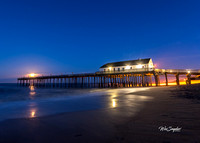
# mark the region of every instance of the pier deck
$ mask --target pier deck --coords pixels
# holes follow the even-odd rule
[[[195,76],[195,77],[200,75],[200,70],[174,69],[156,69],[152,70],[146,69],[139,69],[137,70],[135,69],[133,70],[118,71],[106,72],[86,73],[80,74],[75,74],[55,75],[51,75],[32,77],[22,77],[17,79],[19,85],[28,86],[30,85],[46,87],[69,87],[67,88],[74,87],[124,87],[145,86],[154,86],[152,85],[159,86],[160,84],[160,76],[164,76],[166,86],[168,86],[168,75],[174,75],[174,76],[176,80],[176,84],[179,85],[180,81],[179,76],[182,75],[186,76],[187,80],[186,81],[187,84],[191,84],[191,76]]]

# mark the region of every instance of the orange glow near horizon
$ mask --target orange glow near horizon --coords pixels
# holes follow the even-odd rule
[[[191,84],[200,84],[200,80],[191,80]],[[171,86],[175,86],[178,84],[175,82],[168,82],[168,85]],[[179,84],[182,85],[186,85],[186,81],[180,81]],[[166,86],[166,82],[162,82],[161,81],[160,86]],[[154,84],[153,82],[152,86],[156,86],[155,82]]]
[[[191,84],[196,84],[200,83],[200,80],[191,80]]]

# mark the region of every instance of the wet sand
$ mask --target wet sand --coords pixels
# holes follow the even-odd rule
[[[0,142],[4,143],[9,142],[21,143],[44,142],[52,143],[63,142],[73,143],[80,142],[100,142],[98,143],[107,142],[145,142],[143,143],[150,142],[154,143],[157,142],[169,143],[178,142],[200,142],[200,106],[198,98],[188,98],[189,94],[193,96],[200,96],[199,94],[200,85],[190,85],[192,86],[160,87],[157,88],[153,87],[148,90],[138,92],[133,94],[140,96],[140,98],[146,98],[152,100],[144,100],[143,104],[127,102],[127,105],[117,106],[114,108],[106,108],[95,110],[66,113],[42,117],[34,118],[11,119],[0,122]],[[157,128],[164,126],[180,127],[182,128],[180,132],[171,132],[161,131]],[[124,102],[128,99],[124,97],[131,96],[131,94],[117,97],[116,104],[120,104],[120,102]]]

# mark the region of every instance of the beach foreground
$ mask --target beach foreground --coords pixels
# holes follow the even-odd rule
[[[143,104],[127,102],[127,106],[117,106],[114,108],[105,108],[74,112],[70,112],[47,116],[41,117],[14,119],[8,119],[0,122],[0,142],[5,143],[10,142],[21,143],[46,142],[50,143],[59,142],[67,142],[71,143],[82,142],[100,142],[98,143],[107,142],[149,142],[161,142],[165,143],[180,142],[200,142],[200,116],[199,111],[200,107],[199,100],[199,93],[200,85],[191,85],[189,86],[159,87],[152,87],[147,90],[134,93],[144,99],[149,99],[147,100],[143,100]],[[165,127],[181,128],[180,132],[175,132],[163,130],[163,131],[158,128],[161,126]],[[118,102],[125,102],[127,96],[131,96],[131,94],[128,95],[124,94],[124,97],[122,96],[117,97],[115,105]],[[191,93],[192,98],[189,97]]]

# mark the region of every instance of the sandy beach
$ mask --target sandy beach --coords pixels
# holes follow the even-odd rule
[[[199,100],[200,95],[199,93],[200,85],[191,85],[189,86],[180,86],[158,87],[153,87],[137,92],[127,94],[125,93],[115,97],[112,103],[115,108],[105,108],[82,111],[61,113],[59,114],[47,116],[31,118],[9,119],[0,122],[0,142],[5,143],[9,142],[22,143],[33,143],[37,142],[60,143],[60,142],[75,143],[82,142],[89,143],[100,142],[98,143],[108,142],[113,143],[117,142],[144,143],[148,142],[151,143],[159,142],[163,143],[184,142],[195,143],[200,142],[200,116],[199,111],[200,107]],[[173,127],[174,128],[178,127],[181,128],[180,132],[164,131],[160,131],[159,126]],[[130,88],[125,88],[122,90],[130,90]],[[132,102],[137,101],[139,102]]]

